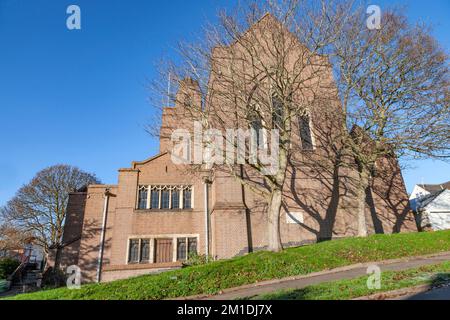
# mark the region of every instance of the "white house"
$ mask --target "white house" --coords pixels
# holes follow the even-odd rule
[[[418,223],[422,229],[442,230],[446,229],[450,229],[450,190],[444,188],[443,190],[433,193],[421,198],[418,206],[416,215]]]
[[[417,209],[420,205],[421,200],[425,197],[432,194],[436,193],[445,189],[450,189],[450,181],[440,184],[425,184],[415,185],[413,190],[409,198],[410,205],[411,209],[415,212],[417,212]]]
[[[23,249],[23,253],[21,259],[23,261],[27,260],[30,263],[36,264],[36,268],[40,269],[44,266],[43,265],[45,258],[44,250],[42,246],[38,245],[34,239],[35,238],[29,238],[31,239],[27,239],[26,243]]]

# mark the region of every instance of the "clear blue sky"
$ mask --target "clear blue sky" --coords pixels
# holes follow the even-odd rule
[[[155,76],[155,65],[162,56],[170,53],[177,40],[185,39],[200,31],[205,22],[214,20],[218,9],[230,6],[230,1],[222,0],[160,1],[136,0],[132,1],[118,0],[0,0],[0,206],[13,196],[18,188],[29,181],[37,171],[53,164],[66,163],[97,174],[104,183],[117,183],[117,168],[129,166],[131,161],[144,159],[156,153],[159,145],[145,132],[144,127],[151,119],[152,111],[147,101],[146,79]],[[420,19],[434,24],[436,36],[448,50],[450,46],[450,0],[434,0],[430,1],[393,1],[408,6],[407,14],[412,21]],[[415,162],[415,168],[403,172],[409,190],[417,182],[435,183],[450,179],[450,165],[431,161]],[[82,12],[82,30],[70,31],[66,28],[66,8],[71,4],[80,5]],[[382,7],[392,1],[372,1]]]

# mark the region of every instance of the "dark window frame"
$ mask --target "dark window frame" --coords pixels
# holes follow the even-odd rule
[[[180,190],[176,189],[177,190],[171,190],[171,205],[170,203],[171,209],[179,209],[180,207]],[[176,196],[173,195],[177,194],[176,195]]]
[[[142,188],[145,186],[139,186],[136,210],[171,211],[193,210],[193,190],[192,186],[172,186],[168,185],[154,186],[149,185],[146,189]]]
[[[171,205],[170,201],[171,195],[171,191],[166,189],[162,189],[161,192],[161,198],[160,205],[160,209],[164,210],[171,209]],[[167,198],[165,197],[167,194]]]
[[[139,188],[138,201],[138,209],[143,210],[148,208],[148,202],[147,204],[148,194],[149,190],[147,189],[141,188],[140,190]],[[142,195],[146,194],[145,195],[145,196]]]
[[[183,237],[179,238],[177,238],[177,249],[176,247],[177,255],[177,261],[183,261],[187,260],[188,256],[188,252],[187,254],[188,248],[188,243],[187,238]],[[182,249],[180,245],[184,245]]]
[[[263,130],[263,124],[262,119],[257,115],[255,115],[251,118],[250,123],[250,127],[255,131],[256,137],[256,146],[259,147],[264,145],[262,130]]]
[[[283,129],[284,115],[284,108],[283,103],[280,98],[276,95],[272,95],[272,128],[281,130]]]
[[[183,209],[192,209],[192,190],[190,189],[187,189],[183,190]],[[189,197],[186,196],[186,193],[189,193]]]
[[[198,239],[195,237],[190,237],[187,239],[188,255],[188,256],[192,254],[193,253],[198,254]],[[192,249],[195,248],[195,250]],[[193,251],[195,252],[192,252]]]
[[[140,239],[130,239],[129,242],[129,248],[128,259],[128,263],[131,264],[139,263],[140,257]]]
[[[299,128],[299,134],[301,146],[302,150],[309,151],[313,151],[314,147],[313,136],[311,128],[311,120],[310,116],[306,114],[306,115],[299,116],[298,122]]]
[[[159,209],[160,207],[160,194],[161,190],[153,189],[151,190],[150,201],[150,209]],[[155,206],[154,200],[156,199],[157,206],[156,204]],[[154,199],[154,195],[156,195],[156,198],[155,197]]]
[[[149,263],[150,261],[150,254],[151,240],[149,239],[141,239],[140,242],[140,257],[139,259],[141,263]],[[144,245],[147,244],[146,250],[147,250],[146,254],[144,256]]]

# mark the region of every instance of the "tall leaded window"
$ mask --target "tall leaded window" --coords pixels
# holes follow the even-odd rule
[[[301,145],[303,150],[312,150],[314,149],[311,130],[310,123],[310,118],[308,115],[304,115],[299,117],[299,125],[300,133]]]
[[[138,263],[139,261],[139,240],[137,239],[131,239],[129,243],[129,263]]]
[[[252,116],[250,123],[251,128],[255,131],[256,137],[256,142],[257,146],[260,146],[264,144],[263,138],[261,134],[261,130],[263,129],[262,121],[260,117],[256,114]]]
[[[141,242],[141,246],[140,251],[141,249],[140,258],[140,262],[149,262],[150,260],[150,240],[148,239],[142,239]]]
[[[275,129],[280,129],[280,131],[283,127],[283,120],[284,116],[283,103],[281,99],[277,96],[275,94],[272,98],[272,122],[273,126],[271,126]]]
[[[182,237],[184,238],[177,238],[177,261],[183,261],[188,259],[191,254],[197,254],[197,238],[191,237],[193,238],[188,238]]]
[[[172,248],[175,249],[176,254],[173,258],[177,261],[185,261],[192,255],[197,254],[198,238],[191,235],[181,235],[178,237],[168,238],[166,237],[162,238],[148,236],[138,239],[130,239],[128,243],[129,248],[128,263],[131,264],[136,264],[140,263],[144,264],[149,263],[158,263],[158,255],[164,254],[168,260],[173,261],[172,258]],[[160,247],[158,244],[159,240],[164,240],[165,244],[170,244],[170,246],[165,245]],[[155,245],[153,249],[151,249],[153,242]],[[173,243],[175,247],[171,247]]]
[[[147,204],[148,188],[146,187],[140,187],[139,190],[138,208],[139,209],[147,209]]]
[[[137,204],[138,209],[162,209],[166,210],[171,209],[192,209],[193,205],[192,200],[192,187],[183,185],[153,185],[149,186],[139,186],[138,206]]]
[[[174,209],[176,209],[180,207],[180,191],[177,189],[173,190],[172,191],[171,199],[172,201],[171,208]]]
[[[192,254],[197,254],[197,238],[188,238],[188,251],[189,255]]]
[[[159,192],[161,191],[154,189],[152,189],[151,192],[151,208],[154,209],[159,209]]]
[[[183,207],[185,209],[191,209],[192,207],[192,200],[191,202],[192,193],[191,189],[186,189],[182,192],[184,192],[183,197],[184,202]]]
[[[161,197],[161,209],[169,209],[170,207],[170,191],[168,190],[162,190]]]
[[[178,238],[177,241],[177,261],[182,261],[187,259],[187,247],[186,238]]]

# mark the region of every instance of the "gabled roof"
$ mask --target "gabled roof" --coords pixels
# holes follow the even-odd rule
[[[133,161],[132,164],[132,168],[134,169],[139,165],[144,165],[154,160],[167,154],[169,152],[164,152],[159,154],[158,154],[147,159],[142,161]]]
[[[431,193],[434,193],[445,189],[449,189],[450,191],[450,181],[447,181],[447,182],[439,184],[419,184],[418,186]]]
[[[282,23],[279,19],[269,12],[266,12],[261,18],[253,22],[253,24],[249,25],[248,28],[239,35],[239,39],[243,39],[256,30],[262,28],[272,25],[270,24],[275,25],[284,29],[292,38],[296,40],[299,45],[306,49],[309,49],[305,45],[301,43],[297,37]],[[235,40],[225,47],[231,47],[235,45],[239,40]]]
[[[447,189],[442,189],[442,190],[432,193],[420,199],[420,204],[419,208],[422,209],[424,208],[432,202],[437,198],[443,193],[447,191]]]

